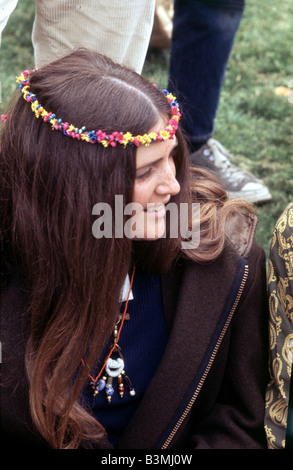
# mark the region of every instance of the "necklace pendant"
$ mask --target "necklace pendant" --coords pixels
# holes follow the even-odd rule
[[[105,369],[106,373],[111,377],[117,377],[120,375],[124,368],[124,360],[120,357],[119,357],[116,359],[109,358],[106,364]]]
[[[112,398],[115,392],[115,389],[118,389],[118,392],[121,399],[123,399],[125,395],[125,390],[127,389],[129,394],[131,397],[135,396],[135,391],[129,378],[125,373],[124,368],[124,360],[121,358],[115,359],[109,358],[106,364],[105,373],[102,378],[97,381],[98,382],[91,381],[90,384],[93,391],[93,397],[95,398],[99,393],[99,392],[104,390],[105,392],[108,403],[111,404]],[[115,381],[117,378],[117,383],[114,387]]]

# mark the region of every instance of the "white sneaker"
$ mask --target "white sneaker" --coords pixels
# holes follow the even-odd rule
[[[224,146],[220,144],[217,140],[211,138],[198,150],[196,152],[192,153],[190,157],[193,165],[211,170],[218,178],[227,192],[230,198],[241,198],[253,203],[257,203],[269,201],[272,197],[268,189],[263,182],[263,181],[255,177],[251,173],[244,172],[230,162],[231,155],[227,151]]]

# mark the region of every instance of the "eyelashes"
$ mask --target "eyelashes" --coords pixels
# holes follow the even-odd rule
[[[152,172],[152,167],[147,170],[147,171],[140,175],[137,175],[136,178],[137,180],[142,181],[148,178]]]
[[[136,179],[140,181],[143,181],[147,179],[152,173],[155,165],[154,166],[150,166],[144,173],[136,175]],[[175,156],[177,148],[174,148],[172,152],[170,153],[169,158],[169,159],[172,158],[172,160]]]

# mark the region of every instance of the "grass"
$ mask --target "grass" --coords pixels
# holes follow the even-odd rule
[[[293,78],[293,5],[292,0],[277,2],[273,0],[247,0],[244,15],[240,25],[229,61],[215,123],[215,137],[234,154],[233,163],[263,179],[269,187],[273,197],[272,201],[256,208],[259,221],[257,233],[257,240],[268,254],[273,228],[277,219],[289,201],[293,200],[293,137],[292,133],[293,113],[293,104],[289,103],[287,96],[276,94],[280,86],[288,89],[288,84]],[[15,77],[19,72],[34,65],[31,35],[34,12],[34,0],[22,0],[13,12],[3,33],[0,54],[2,94],[3,100],[0,109],[1,113],[16,90]],[[169,50],[149,54],[142,73],[152,81],[163,87],[167,85]]]

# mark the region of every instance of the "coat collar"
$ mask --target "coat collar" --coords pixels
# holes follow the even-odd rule
[[[154,448],[161,447],[166,437],[166,430],[170,430],[177,418],[176,413],[186,401],[198,375],[202,368],[206,356],[209,352],[215,333],[220,334],[220,325],[223,313],[227,310],[229,302],[233,302],[233,296],[236,296],[235,279],[242,280],[245,261],[241,259],[234,249],[228,245],[221,256],[214,262],[208,265],[199,265],[182,260],[177,261],[175,268],[162,279],[162,290],[167,322],[170,329],[170,337],[165,352],[157,370],[134,417],[120,440],[119,448]]]

